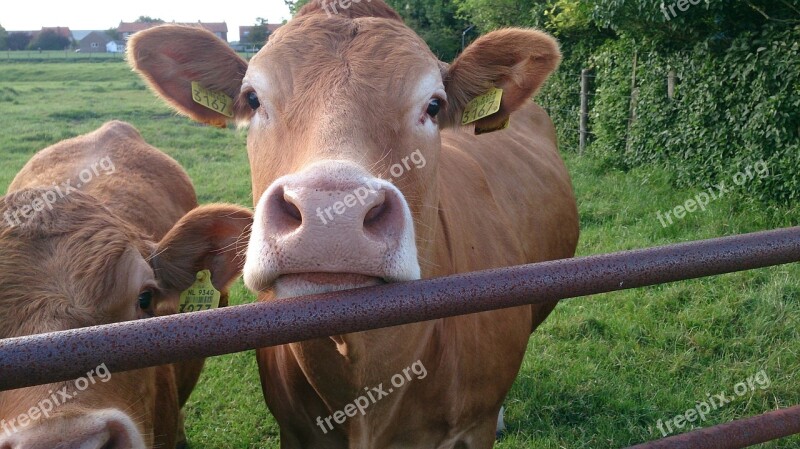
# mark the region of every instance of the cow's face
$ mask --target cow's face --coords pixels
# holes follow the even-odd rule
[[[278,296],[292,296],[413,279],[428,275],[434,270],[433,244],[438,226],[438,176],[442,129],[458,124],[467,102],[497,86],[505,91],[500,111],[478,122],[484,128],[499,127],[538,87],[559,62],[558,46],[553,39],[537,31],[512,29],[491,33],[474,44],[451,66],[438,61],[423,42],[384,3],[379,1],[355,3],[348,16],[368,15],[380,17],[329,17],[313,3],[271,37],[269,42],[247,65],[208,33],[195,29],[167,26],[136,34],[128,48],[135,68],[179,110],[203,122],[222,124],[226,118],[192,102],[190,82],[194,80],[213,90],[225,92],[235,99],[234,119],[249,125],[248,144],[256,214],[244,271],[246,284],[255,291],[273,290]]]
[[[192,283],[196,270],[207,267],[216,275],[215,284],[223,291],[240,270],[241,263],[235,263],[237,240],[251,221],[249,211],[233,207],[196,209],[179,222],[159,245],[144,240],[135,229],[117,218],[92,197],[80,192],[74,193],[28,216],[26,220],[0,223],[0,339],[139,319],[176,312],[180,292]],[[155,428],[176,430],[179,412],[176,384],[171,366],[111,373],[101,360],[86,375],[73,381],[0,392],[0,448],[45,448],[60,447],[113,448],[152,447]],[[0,215],[7,216],[38,201],[46,189],[23,189],[0,198]]]
[[[368,20],[357,26],[350,20],[329,21],[326,16],[312,15],[297,19],[296,26],[279,36],[250,62],[238,100],[249,107],[248,148],[252,170],[257,220],[248,251],[245,279],[251,289],[262,291],[275,285],[278,296],[290,296],[342,288],[421,278],[420,259],[425,260],[436,217],[436,174],[440,148],[439,121],[447,102],[441,66],[422,41],[399,21]],[[303,29],[315,29],[334,27],[327,33],[305,33]]]

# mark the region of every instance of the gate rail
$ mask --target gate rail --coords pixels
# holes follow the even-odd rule
[[[169,316],[0,340],[0,391],[78,378],[103,362],[112,371],[122,371],[300,341],[479,312],[653,285],[800,261],[800,227],[782,229],[594,256],[552,261],[355,290],[229,307],[222,309]],[[685,447],[681,446],[641,446],[646,447]]]

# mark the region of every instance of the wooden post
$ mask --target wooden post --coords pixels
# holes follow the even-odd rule
[[[636,75],[638,58],[638,54],[636,51],[633,56],[631,88],[631,96],[629,106],[629,119],[625,139],[625,149],[627,153],[630,149],[630,141],[629,139],[630,131],[636,119],[636,109],[638,97],[638,89],[636,86]]]
[[[675,81],[675,77],[676,75],[674,69],[670,69],[668,72],[667,83],[667,89],[668,97],[671,101],[672,100],[674,96]]]
[[[586,141],[588,130],[588,75],[589,69],[582,69],[581,74],[581,94],[580,117],[580,135],[579,154],[582,155],[586,146]]]

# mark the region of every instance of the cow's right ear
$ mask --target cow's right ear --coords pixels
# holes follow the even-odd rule
[[[231,47],[211,32],[201,28],[177,25],[162,25],[138,32],[131,37],[127,49],[128,60],[134,70],[138,72],[155,92],[179,112],[197,121],[222,127],[248,110],[236,105],[226,109],[227,115],[200,104],[194,100],[204,101],[202,93],[192,87],[192,81],[205,89],[223,94],[232,99],[236,99],[239,95],[243,78],[247,69],[247,62],[235,53]]]

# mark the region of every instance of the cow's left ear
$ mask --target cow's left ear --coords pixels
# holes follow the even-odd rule
[[[445,80],[445,87],[448,98],[448,105],[445,116],[441,121],[443,127],[460,125],[465,108],[470,101],[489,92],[493,87],[504,90],[499,111],[474,123],[477,127],[488,129],[500,128],[513,112],[528,101],[560,63],[561,57],[558,42],[551,36],[543,32],[531,29],[510,28],[491,32],[479,38],[467,48],[446,71]]]
[[[204,205],[191,211],[179,220],[176,224],[158,244],[154,255],[150,260],[161,292],[167,297],[174,300],[172,306],[177,306],[177,297],[194,283],[198,272],[208,269],[211,273],[211,279],[215,288],[225,295],[231,284],[241,273],[253,218],[252,212],[245,208],[233,205]]]

